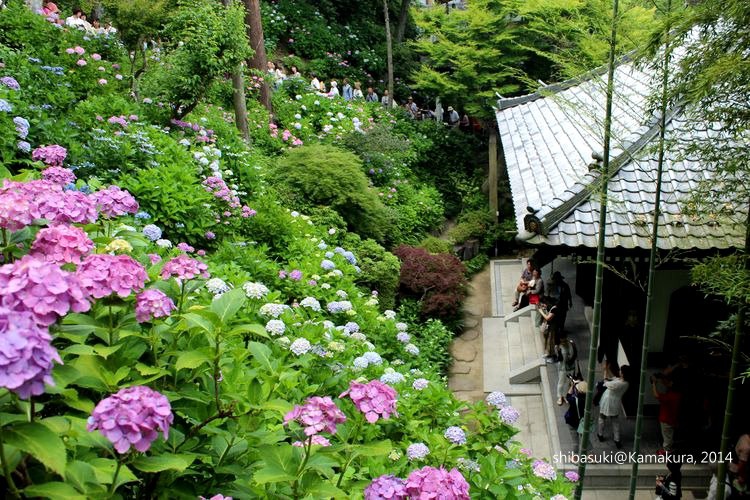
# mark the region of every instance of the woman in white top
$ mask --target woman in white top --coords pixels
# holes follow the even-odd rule
[[[364,99],[363,91],[361,90],[361,86],[360,82],[355,82],[353,92],[352,98],[355,100],[360,100]]]
[[[622,398],[629,386],[630,366],[624,365],[618,370],[616,366],[610,367],[606,362],[604,372],[605,380],[604,385],[606,389],[601,398],[600,403],[598,425],[598,432],[597,436],[600,441],[605,441],[604,435],[606,422],[611,422],[612,426],[614,442],[618,449],[622,448],[620,429],[619,416],[622,403]],[[613,378],[607,378],[609,374]]]
[[[340,92],[337,86],[337,82],[335,81],[331,81],[330,84],[331,88],[327,95],[330,98],[338,97],[340,96]]]

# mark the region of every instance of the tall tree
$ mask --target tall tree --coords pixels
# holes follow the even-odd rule
[[[402,0],[399,13],[396,35],[395,40],[397,44],[400,44],[403,40],[408,19],[411,0]]]
[[[254,52],[252,57],[248,64],[250,68],[255,70],[261,75],[267,75],[267,56],[264,43],[264,39],[260,6],[260,0],[244,0],[246,15],[245,21],[250,47]],[[272,113],[272,108],[270,96],[270,88],[265,78],[260,89],[259,98],[260,102]]]
[[[250,138],[248,126],[248,120],[244,81],[244,63],[239,63],[232,72],[231,78],[233,90],[233,105],[235,116],[235,124],[241,135],[246,142],[249,142]],[[225,6],[230,6],[234,0],[222,0]]]
[[[615,58],[617,42],[618,10],[619,5],[618,0],[613,1],[606,94],[603,140],[603,161],[601,161],[599,195],[599,218],[595,284],[595,289],[592,321],[593,325],[589,350],[587,381],[589,387],[594,389],[598,343],[601,327],[602,296],[605,259],[605,243],[608,179],[612,123],[612,106],[614,90],[614,80]],[[583,430],[580,442],[579,454],[583,456],[589,445],[591,424],[593,420],[592,411],[593,389],[586,396],[583,424]],[[582,460],[579,465],[578,472],[580,478],[576,490],[575,495],[577,500],[581,499],[586,468],[586,462]]]
[[[696,118],[706,123],[717,132],[690,143],[688,152],[701,159],[712,175],[711,181],[698,186],[692,201],[685,210],[695,216],[708,215],[712,220],[720,223],[725,230],[736,228],[738,236],[744,235],[744,247],[732,255],[714,257],[693,268],[693,279],[705,292],[722,297],[736,309],[728,387],[720,447],[721,454],[726,454],[730,449],[735,406],[734,393],[741,372],[740,351],[746,335],[745,321],[750,305],[750,150],[747,146],[747,135],[750,128],[750,63],[746,55],[750,52],[750,3],[745,0],[704,0],[695,4],[674,32],[684,46],[685,54],[673,79],[672,96],[675,102],[687,102],[695,112]],[[719,460],[717,498],[724,498],[726,463]]]
[[[660,216],[663,172],[665,157],[666,129],[666,123],[669,100],[669,80],[672,49],[670,34],[672,21],[671,0],[667,0],[665,12],[665,22],[662,30],[663,50],[663,59],[661,63],[661,85],[659,101],[659,136],[657,148],[657,166],[656,181],[650,252],[644,328],[642,343],[638,401],[637,406],[633,451],[637,456],[640,452],[640,448],[644,416],[643,410],[646,388],[646,379],[650,336],[652,329],[652,310],[654,299],[654,292],[658,243],[658,233]],[[639,465],[637,460],[633,460],[630,482],[629,499],[634,500],[636,492]]]
[[[386,36],[387,64],[387,72],[389,99],[389,106],[391,106],[394,101],[394,77],[393,60],[392,39],[390,25],[389,7],[388,0],[383,0],[384,19]]]

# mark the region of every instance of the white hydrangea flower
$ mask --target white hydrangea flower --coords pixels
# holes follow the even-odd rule
[[[281,320],[273,319],[268,321],[265,327],[266,331],[272,335],[280,336],[284,334],[286,329],[285,323]]]
[[[364,353],[362,357],[363,357],[367,360],[369,365],[381,365],[383,362],[382,358],[377,352],[371,351],[367,351],[369,352]]]
[[[369,365],[369,363],[367,359],[363,357],[358,357],[353,360],[353,367],[358,370],[362,370],[366,369]]]
[[[395,319],[396,316],[396,312],[392,310],[385,310],[383,314],[385,318],[390,319]]]
[[[412,355],[419,355],[420,351],[418,347],[416,345],[409,343],[411,344],[406,344],[404,348],[406,352]]]
[[[289,348],[291,352],[292,352],[298,356],[300,356],[310,351],[312,347],[311,343],[305,338],[301,337],[292,342]]]
[[[268,303],[261,306],[260,311],[259,311],[261,315],[266,316],[277,318],[283,314],[289,307],[287,305],[275,303]]]
[[[269,289],[263,284],[258,282],[247,282],[243,284],[243,289],[245,293],[248,298],[256,299],[260,299],[269,293]]]
[[[305,297],[299,304],[300,306],[308,308],[316,312],[320,312],[321,308],[319,301],[313,297]]]
[[[408,327],[408,326],[406,323],[402,322],[397,322],[395,325],[396,329],[399,331],[403,332],[407,331]]]
[[[346,291],[342,290],[338,290],[337,289],[336,294],[339,298],[346,299],[348,298],[348,295]]]
[[[171,241],[167,239],[160,239],[155,242],[155,243],[158,247],[163,248],[172,248],[172,246],[173,246]]]
[[[216,296],[223,294],[230,290],[230,288],[224,281],[219,278],[210,278],[205,284],[206,289],[211,293]]]

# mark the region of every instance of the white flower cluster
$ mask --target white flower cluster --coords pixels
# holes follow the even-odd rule
[[[206,289],[215,296],[217,297],[230,290],[230,288],[224,281],[219,278],[210,278],[205,284]]]
[[[413,344],[409,343],[411,344],[406,344],[404,348],[406,352],[414,356],[419,355],[420,351],[418,347]]]
[[[285,323],[281,320],[273,319],[268,321],[265,327],[266,331],[272,335],[280,336],[284,334],[286,329]]]
[[[277,318],[283,314],[290,307],[284,304],[272,303],[268,303],[261,306],[259,313],[264,316],[270,317]]]
[[[244,292],[248,298],[256,299],[260,299],[264,297],[269,293],[269,289],[263,284],[258,282],[247,282],[242,285]]]
[[[298,304],[302,307],[308,308],[316,312],[320,312],[321,308],[319,301],[313,297],[306,297]]]
[[[289,350],[298,356],[300,356],[310,351],[312,347],[311,343],[307,339],[300,337],[291,343]]]

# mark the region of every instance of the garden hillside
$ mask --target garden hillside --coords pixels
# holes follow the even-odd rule
[[[251,141],[241,139],[227,106],[232,92],[227,76],[249,52],[238,7],[189,1],[172,10],[160,51],[130,52],[133,31],[122,25],[121,37],[88,35],[52,24],[15,0],[0,12],[0,253],[0,487],[8,498],[423,498],[439,490],[453,498],[559,498],[570,493],[575,476],[563,477],[513,439],[518,413],[499,392],[472,406],[454,399],[443,378],[451,332],[442,320],[454,321],[464,294],[465,267],[438,240],[428,238],[449,217],[458,217],[453,243],[489,232],[474,155],[479,139],[372,104],[324,98],[293,81],[273,92],[274,116],[248,98]]]

